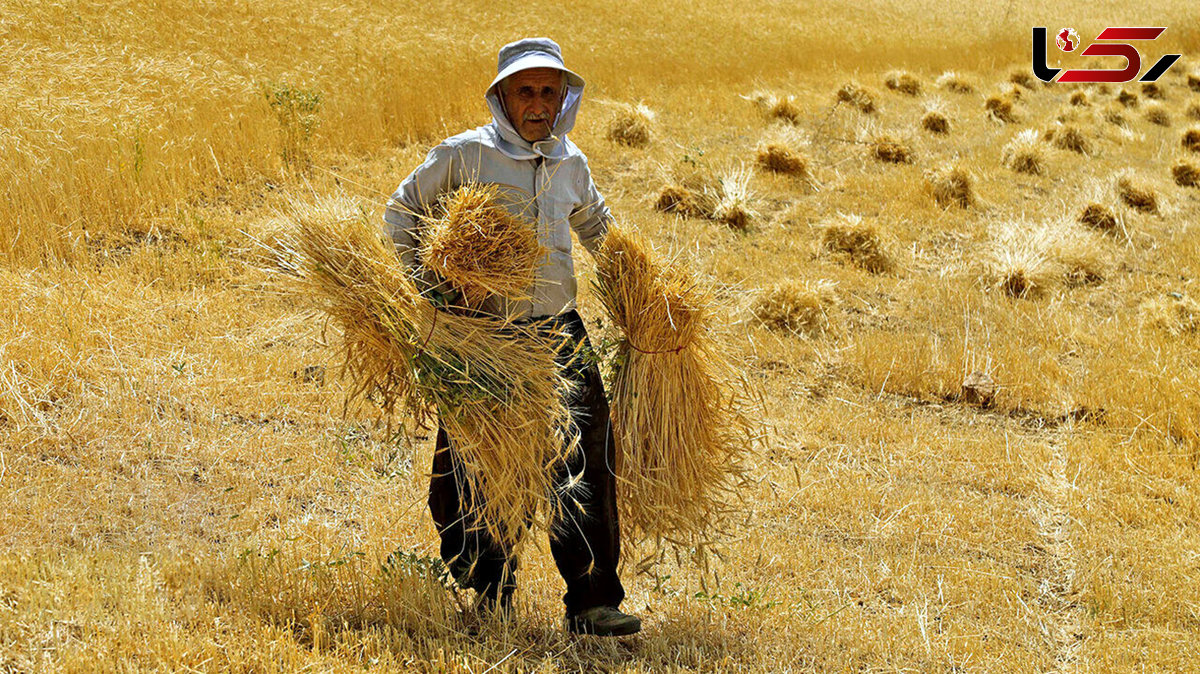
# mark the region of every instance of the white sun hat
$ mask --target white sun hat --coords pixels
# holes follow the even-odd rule
[[[520,71],[535,68],[552,68],[566,73],[568,86],[583,87],[585,82],[580,76],[566,68],[563,62],[560,46],[550,38],[540,37],[536,38],[527,38],[504,45],[499,51],[497,75],[489,86],[490,89],[507,77]]]

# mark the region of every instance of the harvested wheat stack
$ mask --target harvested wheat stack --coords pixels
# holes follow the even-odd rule
[[[994,227],[985,259],[985,279],[990,286],[1013,298],[1035,298],[1042,295],[1053,286],[1058,276],[1058,267],[1050,256],[1051,234],[1046,228],[1036,227],[1026,221],[1003,222]]]
[[[1100,232],[1107,233],[1114,233],[1118,227],[1118,222],[1112,209],[1105,205],[1095,202],[1091,202],[1086,205],[1077,220],[1082,224]]]
[[[606,135],[607,139],[618,144],[638,148],[646,147],[650,144],[652,136],[651,129],[654,117],[654,112],[642,103],[636,105],[628,104],[620,105],[615,115],[610,120]]]
[[[1158,200],[1156,192],[1152,186],[1127,173],[1117,175],[1116,182],[1116,190],[1123,203],[1136,210],[1146,213],[1154,213],[1158,211]]]
[[[710,218],[723,223],[737,230],[746,230],[754,218],[758,215],[752,206],[754,195],[749,186],[752,173],[744,167],[730,168],[717,178],[716,186],[708,188],[704,200],[709,207],[705,209]]]
[[[836,100],[840,103],[848,103],[864,114],[870,114],[876,112],[875,95],[868,89],[861,86],[854,82],[849,82],[840,87],[836,94]]]
[[[1139,98],[1137,94],[1123,88],[1118,93],[1117,100],[1120,104],[1126,107],[1137,107],[1139,104]]]
[[[739,379],[712,331],[712,294],[689,271],[657,254],[640,235],[611,227],[597,256],[596,292],[610,318],[622,330],[624,338],[618,345],[610,394],[617,450],[620,521],[628,540],[669,541],[684,549],[705,544],[722,531],[741,471],[741,456],[752,440],[744,390],[733,384]]]
[[[1092,154],[1092,144],[1079,127],[1071,124],[1064,124],[1056,127],[1052,127],[1043,132],[1043,137],[1048,140],[1057,148],[1087,155]]]
[[[1046,226],[1051,232],[1048,253],[1061,266],[1066,286],[1073,287],[1099,284],[1107,278],[1111,262],[1103,243],[1097,234],[1064,221],[1057,221]]]
[[[974,93],[975,87],[967,78],[953,71],[946,71],[939,76],[935,82],[936,87],[944,89],[953,93],[966,94]]]
[[[910,146],[889,135],[881,134],[873,137],[869,142],[871,156],[876,160],[887,163],[912,163],[913,155]]]
[[[948,166],[933,171],[927,172],[925,177],[927,186],[938,206],[945,208],[956,206],[963,208],[969,207],[975,203],[975,198],[972,187],[973,179],[969,171],[960,166]]]
[[[1070,287],[1100,283],[1106,278],[1111,261],[1103,242],[1097,235],[1066,220],[1060,219],[1037,224],[1021,221],[1011,221],[998,224],[994,228],[985,260],[986,279],[991,286],[1014,298],[1033,298],[1041,295],[1061,281]]]
[[[1164,296],[1154,297],[1143,301],[1139,307],[1139,323],[1144,330],[1160,331],[1174,337],[1200,332],[1200,303],[1181,293],[1172,292]]]
[[[804,337],[815,338],[829,331],[831,326],[829,313],[834,304],[833,284],[826,281],[812,283],[792,279],[776,283],[759,293],[752,307],[753,314],[767,327],[790,332]]]
[[[921,121],[921,127],[925,130],[935,134],[947,134],[950,130],[950,124],[949,120],[941,108],[931,106],[926,112]]]
[[[1085,118],[1080,108],[1068,106],[1062,106],[1054,115],[1053,120],[1060,124],[1077,123],[1081,121],[1081,118]]]
[[[801,112],[799,108],[795,103],[795,97],[791,95],[779,98],[774,102],[768,106],[767,113],[769,117],[786,121],[795,124],[799,122],[801,116]]]
[[[1165,92],[1159,84],[1152,82],[1147,82],[1142,84],[1141,90],[1142,96],[1148,99],[1158,100],[1162,100],[1166,99]]]
[[[1033,257],[1025,257],[1018,259],[1010,259],[998,258],[1004,261],[997,263],[995,287],[1010,297],[1017,298],[1035,298],[1041,296],[1046,290],[1049,275],[1043,271],[1044,264],[1041,258]],[[1003,265],[1008,263],[1007,269]]]
[[[1014,110],[1014,100],[1005,96],[994,95],[985,100],[985,110],[988,117],[995,121],[1003,123],[1014,123],[1018,121]]]
[[[1193,152],[1200,152],[1200,127],[1194,127],[1186,131],[1181,138],[1181,146],[1186,150]]]
[[[1090,102],[1086,92],[1082,91],[1076,91],[1071,96],[1069,100],[1070,104],[1074,106],[1089,106]]]
[[[1178,159],[1172,168],[1172,175],[1174,180],[1177,185],[1187,187],[1200,187],[1200,168],[1193,164],[1183,159]]]
[[[851,214],[842,214],[823,226],[823,245],[827,250],[848,256],[853,263],[871,273],[882,273],[893,269],[896,265],[892,248],[874,223],[864,222],[861,217]]]
[[[1022,69],[1018,69],[1011,72],[1008,79],[1010,83],[1022,86],[1030,90],[1034,90],[1038,81],[1029,71]]]
[[[781,96],[771,92],[763,92],[759,91],[749,97],[769,119],[778,119],[794,124],[800,123],[801,111],[796,102],[796,97],[792,95]]]
[[[1106,122],[1126,129],[1129,125],[1128,119],[1119,107],[1111,105],[1104,110],[1103,117]]]
[[[1027,129],[1020,132],[1002,148],[1001,160],[1003,165],[1016,172],[1034,175],[1040,175],[1044,173],[1046,168],[1046,159],[1036,129]]]
[[[790,148],[787,144],[780,142],[778,143],[770,143],[758,149],[756,156],[757,164],[764,169],[774,172],[804,178],[808,176],[809,166],[807,158]]]
[[[1188,105],[1185,112],[1185,116],[1194,120],[1200,120],[1200,102],[1193,102]]]
[[[477,306],[490,294],[516,299],[527,298],[531,293],[537,264],[547,251],[538,241],[536,226],[525,219],[515,216],[502,205],[498,186],[469,183],[443,196],[431,215],[421,217],[425,228],[422,233],[421,258],[425,266],[435,272],[461,293],[469,306]]]
[[[911,96],[917,96],[921,94],[922,90],[922,85],[919,79],[906,71],[899,70],[887,73],[884,78],[885,85],[888,89]]]
[[[655,208],[663,212],[674,213],[687,217],[695,217],[703,215],[703,211],[700,205],[702,198],[697,192],[683,185],[671,183],[661,188],[655,202]]]
[[[572,450],[563,437],[569,416],[563,400],[570,386],[553,359],[561,335],[537,332],[488,318],[469,317],[439,310],[419,295],[410,272],[362,213],[326,204],[298,210],[300,265],[298,269],[306,293],[319,299],[325,312],[342,326],[346,371],[354,380],[353,396],[380,400],[386,412],[393,413],[397,406],[414,414],[421,423],[435,410],[464,463],[471,493],[479,496],[462,505],[480,524],[506,545],[515,545],[532,512],[542,510],[535,523],[549,530],[557,508],[565,506],[551,488],[550,475]]]
[[[1192,91],[1200,92],[1200,75],[1194,74],[1188,74],[1186,78],[1187,85]]]
[[[655,198],[654,207],[658,210],[687,217],[707,217],[706,195],[711,188],[711,178],[697,166],[684,164],[673,170],[662,170],[664,184]]]
[[[1163,105],[1156,103],[1152,103],[1147,105],[1142,116],[1150,123],[1160,126],[1167,127],[1171,126],[1172,121],[1169,113]]]

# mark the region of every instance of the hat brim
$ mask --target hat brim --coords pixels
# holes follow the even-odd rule
[[[578,75],[562,66],[560,62],[549,56],[541,54],[530,54],[519,58],[512,62],[497,75],[488,88],[490,89],[509,76],[521,71],[536,68],[548,68],[561,71],[566,73],[568,86],[584,87],[584,80]]]

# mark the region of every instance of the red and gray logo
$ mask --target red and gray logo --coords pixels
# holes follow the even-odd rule
[[[1056,34],[1056,44],[1060,50],[1067,52],[1071,52],[1075,50],[1079,43],[1078,33],[1072,28],[1064,28]]]
[[[1182,55],[1167,54],[1159,58],[1157,62],[1139,78],[1141,71],[1141,54],[1129,41],[1154,41],[1165,31],[1166,27],[1109,27],[1100,32],[1094,41],[1078,53],[1083,56],[1121,56],[1127,61],[1124,69],[1073,69],[1064,71],[1060,68],[1050,68],[1047,64],[1047,29],[1043,27],[1033,27],[1032,64],[1034,75],[1044,82],[1054,81],[1072,83],[1102,82],[1119,83],[1132,81],[1153,82],[1163,75]],[[1077,32],[1071,28],[1064,28],[1054,35],[1056,45],[1062,52],[1075,53],[1080,43]]]

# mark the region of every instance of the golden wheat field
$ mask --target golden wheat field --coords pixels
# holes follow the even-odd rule
[[[972,3],[953,8],[924,0],[560,3],[201,0],[0,0],[0,671],[547,671],[1198,672],[1200,665],[1200,12],[1193,3]],[[425,503],[434,432],[346,398],[354,383],[339,376],[339,332],[279,271],[296,210],[333,200],[378,222],[387,197],[439,139],[488,121],[483,99],[500,45],[527,35],[553,36],[588,87],[573,140],[588,156],[595,181],[617,218],[711,281],[728,337],[765,406],[733,530],[705,573],[686,557],[624,550],[625,609],[644,618],[643,633],[623,639],[572,638],[561,629],[563,587],[543,539],[525,549],[515,622],[471,625],[467,597],[440,582],[436,534]],[[1159,41],[1141,45],[1144,67],[1168,51],[1185,55],[1155,85],[1045,85],[1030,77],[1030,27],[1073,25],[1085,41],[1107,26],[1168,26]],[[582,290],[579,307],[597,341],[610,332],[594,293]],[[595,263],[576,245],[580,288],[590,287]],[[1051,60],[1081,68],[1050,43]]]

